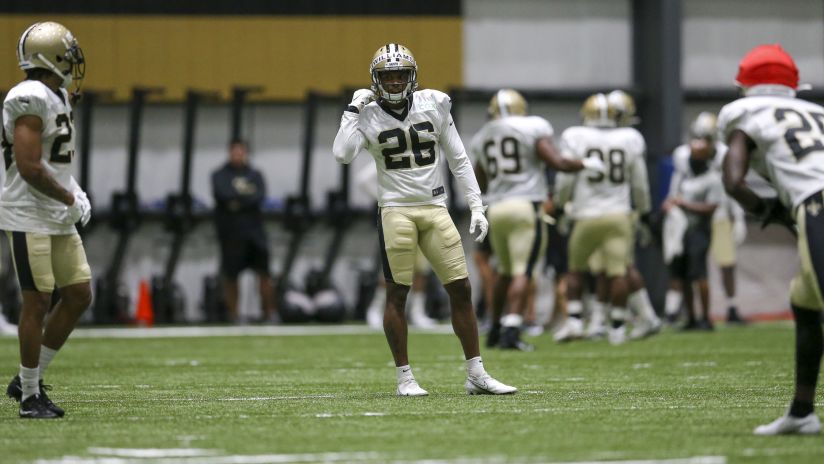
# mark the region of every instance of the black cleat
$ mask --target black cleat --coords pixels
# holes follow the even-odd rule
[[[701,329],[699,322],[696,320],[688,320],[685,324],[681,326],[678,330],[683,332],[690,331],[696,331]]]
[[[46,392],[52,389],[51,385],[45,385],[41,379],[40,381],[39,396],[42,397],[42,400],[50,410],[54,412],[58,417],[62,417],[65,415],[65,411],[51,401]],[[12,380],[8,386],[6,392],[7,396],[14,399],[18,402],[20,402],[22,397],[22,387],[20,378],[18,374]]]
[[[707,331],[712,331],[714,330],[714,326],[712,322],[707,319],[703,319],[698,322],[698,330]]]
[[[728,309],[726,323],[733,325],[746,325],[747,323],[746,319],[742,318],[738,313],[736,306],[730,306]]]
[[[522,351],[534,351],[534,346],[521,340],[520,337],[520,328],[516,327],[507,327],[502,330],[499,345],[500,348],[505,349],[512,349]]]
[[[58,414],[49,408],[41,395],[35,394],[20,403],[19,413],[19,417],[31,419],[52,419],[59,418]]]
[[[497,347],[499,345],[501,337],[501,325],[498,323],[494,323],[489,330],[486,340],[486,347],[491,348]]]

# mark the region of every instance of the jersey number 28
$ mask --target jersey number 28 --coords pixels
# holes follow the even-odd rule
[[[600,158],[607,166],[607,174],[596,172],[586,178],[592,183],[598,183],[603,181],[607,176],[611,182],[617,184],[623,183],[625,179],[624,168],[626,155],[622,149],[611,149],[605,153],[600,149],[596,148],[592,148],[586,151],[586,157],[590,157],[595,156]]]

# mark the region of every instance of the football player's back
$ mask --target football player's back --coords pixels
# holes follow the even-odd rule
[[[643,138],[639,132],[632,128],[621,128],[576,126],[567,129],[562,136],[562,145],[568,154],[579,158],[598,157],[603,160],[607,168],[605,173],[596,173],[580,174],[572,193],[573,209],[575,217],[593,217],[608,214],[629,212],[631,208],[631,192],[633,187],[642,188],[646,185],[647,179],[644,159],[645,145]]]

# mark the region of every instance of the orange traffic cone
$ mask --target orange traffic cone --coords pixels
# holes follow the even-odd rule
[[[135,320],[138,325],[148,327],[153,326],[154,315],[153,306],[148,284],[146,280],[141,280],[139,286],[139,292],[137,302],[137,307],[135,316]]]

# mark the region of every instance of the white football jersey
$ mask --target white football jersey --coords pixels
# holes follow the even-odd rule
[[[470,147],[475,161],[480,163],[487,175],[487,183],[486,197],[491,202],[518,197],[536,201],[543,201],[547,195],[547,185],[545,171],[545,163],[538,156],[535,145],[539,139],[553,137],[553,129],[548,121],[538,116],[510,116],[488,121],[474,137]]]
[[[351,111],[345,111],[341,121],[341,126],[335,140],[333,151],[339,162],[350,163],[361,149],[365,149],[374,157],[378,175],[378,202],[380,206],[412,206],[434,204],[446,206],[447,194],[442,163],[445,159],[455,177],[463,188],[470,208],[482,208],[480,192],[472,167],[450,113],[451,101],[447,95],[439,91],[427,89],[412,93],[408,104],[399,113],[374,101],[366,105],[359,114]]]
[[[71,105],[66,90],[61,88],[57,93],[38,80],[26,80],[10,90],[3,103],[3,148],[6,176],[0,196],[0,229],[11,231],[32,232],[55,235],[76,233],[75,225],[70,222],[66,205],[43,194],[30,185],[20,175],[13,157],[15,121],[22,116],[31,115],[39,117],[44,125],[41,133],[42,153],[41,163],[55,180],[66,189],[72,190],[72,165],[75,149],[74,125]]]
[[[691,151],[688,144],[683,144],[675,148],[672,155],[673,171],[670,183],[669,196],[679,196],[689,201],[718,204],[713,215],[713,220],[732,219],[735,200],[730,197],[724,192],[721,174],[723,162],[728,147],[720,142],[715,142],[715,154],[708,167],[713,172],[696,175],[690,163]]]
[[[739,99],[723,107],[718,118],[719,132],[725,141],[734,130],[741,130],[755,142],[756,146],[751,157],[750,166],[776,188],[780,201],[789,208],[794,208],[811,195],[824,189],[824,108],[816,104],[788,96],[752,96]]]
[[[649,186],[645,158],[646,146],[643,137],[635,128],[604,128],[581,126],[567,128],[562,134],[560,144],[564,156],[580,159],[596,155],[603,160],[606,168],[606,173],[595,173],[588,171],[581,171],[577,173],[559,173],[556,182],[556,190],[559,200],[563,203],[571,193],[572,216],[576,218],[591,218],[610,214],[629,213],[633,207],[643,214],[650,210]]]

